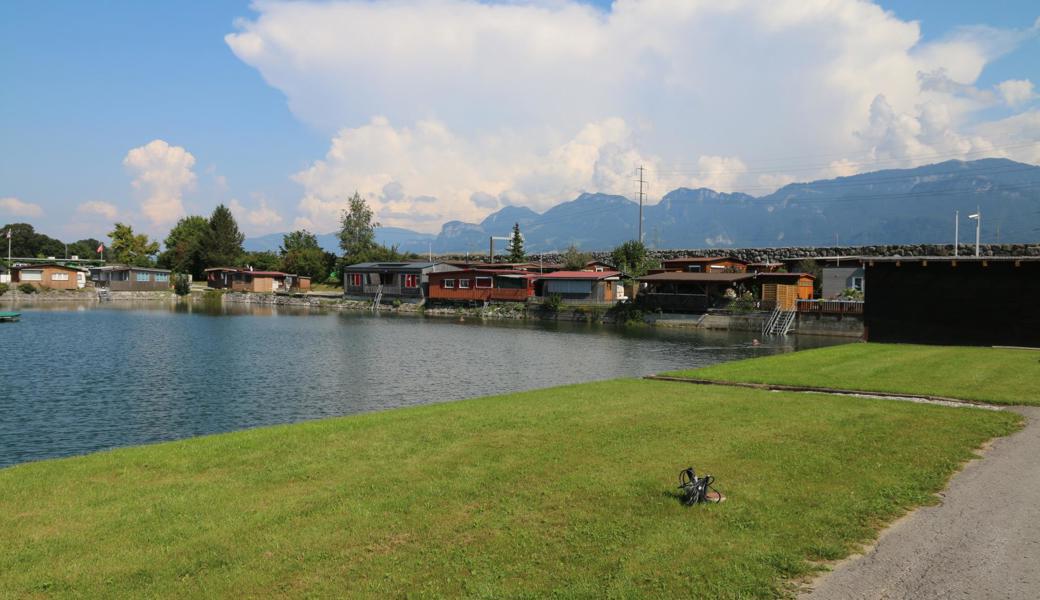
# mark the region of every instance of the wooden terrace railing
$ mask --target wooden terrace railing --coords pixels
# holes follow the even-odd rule
[[[797,310],[799,313],[820,314],[854,314],[859,315],[863,314],[864,301],[842,300],[808,300],[800,299],[797,303]]]

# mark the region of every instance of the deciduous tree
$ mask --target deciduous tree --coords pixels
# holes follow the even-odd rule
[[[381,225],[373,220],[373,213],[359,193],[355,192],[348,201],[348,208],[341,213],[341,229],[339,233],[340,247],[343,252],[343,262],[347,265],[365,261],[370,259],[377,247],[375,240],[375,228]]]
[[[146,267],[153,265],[153,259],[159,250],[158,242],[150,241],[146,234],[135,234],[131,226],[123,223],[116,223],[113,231],[107,235],[111,240],[109,251],[109,262],[128,265]]]
[[[179,273],[190,273],[195,280],[203,279],[206,266],[203,257],[203,241],[209,229],[209,221],[203,216],[189,216],[179,220],[170,232],[164,242],[165,249],[159,256],[158,263],[161,267],[169,269]]]

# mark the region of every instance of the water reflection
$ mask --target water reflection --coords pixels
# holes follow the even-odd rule
[[[487,321],[313,310],[301,307],[242,305],[173,301],[79,305],[40,303],[21,307],[22,322],[0,325],[0,465],[217,432],[600,379],[632,376],[846,341],[816,337],[789,338],[753,347],[753,334],[644,328],[618,328],[584,323]]]

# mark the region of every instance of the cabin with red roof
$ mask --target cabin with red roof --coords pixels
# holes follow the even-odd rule
[[[559,271],[543,274],[538,277],[538,282],[541,287],[541,296],[547,298],[557,294],[564,302],[579,304],[612,304],[627,299],[622,281],[623,276],[620,272],[613,270],[606,271]]]

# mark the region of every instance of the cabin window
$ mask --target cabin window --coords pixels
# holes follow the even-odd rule
[[[863,291],[863,287],[864,277],[852,277],[852,288],[858,291]]]
[[[461,289],[469,289],[470,287],[471,281],[468,279],[459,279],[458,282],[458,287]]]
[[[169,274],[160,273],[155,275],[155,281],[158,282],[168,282],[169,280]]]
[[[702,270],[701,266],[699,265],[689,265],[687,270],[689,271],[687,272],[701,272]]]
[[[354,287],[359,287],[363,285],[363,277],[361,273],[349,273],[349,284]]]
[[[444,279],[442,282],[442,287],[446,289],[454,289],[455,287],[455,279]]]
[[[135,274],[135,280],[138,282],[150,282],[150,273],[144,272],[139,272]]]
[[[66,272],[56,272],[51,274],[51,281],[69,281],[69,274]]]
[[[22,281],[42,281],[42,270],[23,270],[20,272],[19,279]]]
[[[414,274],[404,274],[404,287],[409,288],[418,288],[418,275]]]
[[[476,277],[475,287],[480,289],[492,288],[492,277]]]

